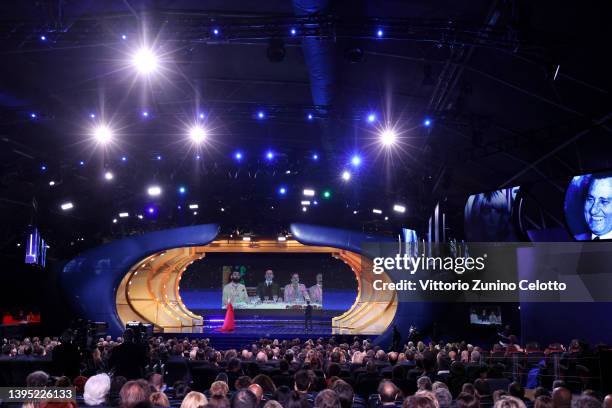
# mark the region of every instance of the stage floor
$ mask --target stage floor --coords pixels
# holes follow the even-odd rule
[[[166,329],[163,333],[202,334],[213,333],[217,335],[226,336],[239,335],[237,336],[251,335],[259,337],[268,337],[292,335],[299,336],[330,336],[332,333],[331,324],[331,320],[327,319],[323,320],[313,320],[312,330],[306,331],[303,319],[288,320],[270,319],[235,319],[235,331],[228,333],[222,333],[217,331],[223,324],[223,319],[205,319],[203,326],[188,327],[174,330],[172,329]]]

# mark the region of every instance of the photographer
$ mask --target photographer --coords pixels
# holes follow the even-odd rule
[[[134,330],[130,328],[125,330],[123,337],[123,343],[113,348],[111,354],[109,361],[109,368],[114,369],[114,376],[122,376],[130,380],[144,377],[144,368],[146,364],[146,350],[143,345],[136,341]]]

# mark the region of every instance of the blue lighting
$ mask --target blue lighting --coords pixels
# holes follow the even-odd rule
[[[313,205],[318,205],[319,204],[317,200],[314,200],[313,203]]]
[[[242,152],[239,151],[234,154],[234,158],[238,161],[240,161],[243,159],[243,155]]]
[[[313,120],[314,117],[312,113],[310,113],[307,115],[307,119],[309,120]]]
[[[257,112],[257,118],[260,119],[265,119],[266,115],[265,112],[261,111]]]
[[[96,116],[95,113],[90,113],[90,115],[89,115],[91,119],[95,119]]]
[[[185,194],[187,190],[186,187],[182,186],[180,186],[178,190],[179,194]]]
[[[319,157],[317,153],[315,153],[312,155],[312,159],[316,161],[317,159],[318,161]]]
[[[148,118],[149,116],[149,115],[148,111],[143,111],[142,114],[143,117]]]
[[[278,191],[280,195],[286,195],[287,191],[287,188],[283,186],[284,187],[280,187]]]
[[[362,158],[358,155],[353,155],[351,159],[351,164],[355,167],[356,167],[360,166],[362,162]]]
[[[162,156],[161,155],[157,155],[156,158],[158,161],[162,160]]]
[[[199,116],[200,119],[204,119],[205,116],[204,113],[200,113]]]
[[[83,161],[79,161],[79,165],[82,166],[86,165],[85,164],[85,162]]]
[[[41,164],[41,171],[45,171],[47,170],[47,166],[43,164],[42,166]]]
[[[153,206],[148,206],[146,211],[148,212],[146,213],[152,216],[155,215],[156,211],[156,208]]]
[[[36,119],[37,118],[37,114],[33,112],[30,114],[30,116],[32,119]]]
[[[126,162],[127,161],[127,157],[126,156],[122,156],[121,159],[121,161]]]
[[[123,34],[121,36],[122,41],[123,40],[127,40],[127,35]]]
[[[367,122],[369,123],[373,123],[375,122],[377,117],[375,113],[369,113],[367,116]]]
[[[428,118],[426,118],[425,120],[424,118],[423,125],[426,127],[430,127],[432,123],[432,120]]]
[[[274,158],[274,152],[273,152],[270,150],[266,152],[266,159],[269,160],[273,160]]]
[[[297,30],[294,28],[293,27],[290,31],[291,35],[294,36],[297,34]]]
[[[197,156],[196,154],[196,160],[200,160],[201,158],[202,157],[198,154]]]
[[[214,28],[213,30],[213,34],[216,36],[218,36],[220,34],[220,30],[218,28]]]
[[[382,38],[384,34],[384,31],[382,29],[378,29],[376,33],[376,34],[378,38]]]
[[[44,35],[41,35],[40,38],[41,41],[46,41],[47,39],[48,38]]]

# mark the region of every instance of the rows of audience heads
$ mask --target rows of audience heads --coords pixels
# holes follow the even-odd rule
[[[241,349],[216,350],[209,339],[200,339],[151,337],[138,345],[146,351],[146,360],[140,378],[128,378],[111,366],[113,350],[134,339],[134,334],[129,332],[122,338],[101,337],[92,351],[82,351],[81,375],[71,378],[62,375],[52,376],[43,371],[32,372],[25,380],[25,386],[75,386],[79,398],[74,402],[63,403],[64,407],[87,406],[133,408],[167,407],[172,408],[395,408],[612,408],[612,395],[605,396],[584,388],[577,393],[560,380],[547,387],[539,387],[529,391],[529,399],[521,383],[512,381],[504,364],[510,353],[516,353],[518,346],[502,347],[497,344],[488,352],[466,343],[431,344],[409,342],[399,351],[387,352],[368,341],[356,337],[350,342],[338,343],[336,339],[284,340],[261,339]],[[30,338],[21,340],[5,340],[2,349],[4,359],[27,357],[52,358],[54,348],[63,342],[56,338]],[[197,363],[215,373],[215,378],[203,386],[188,375],[167,385],[169,362],[184,361],[186,366]],[[492,379],[507,379],[506,387],[492,386]],[[548,350],[573,351],[558,345],[551,345]],[[576,354],[585,349],[573,349]]]

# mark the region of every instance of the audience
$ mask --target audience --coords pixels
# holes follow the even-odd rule
[[[215,349],[209,339],[188,339],[153,337],[149,339],[139,339],[128,329],[124,336],[115,340],[109,337],[99,339],[92,352],[83,353],[77,376],[51,376],[42,370],[34,371],[21,381],[28,387],[75,386],[80,406],[135,408],[167,407],[173,408],[371,408],[469,408],[612,408],[612,394],[604,397],[592,389],[602,390],[596,382],[590,382],[598,376],[558,375],[576,365],[577,350],[584,343],[574,342],[573,351],[562,354],[554,371],[547,355],[538,355],[537,364],[529,364],[536,359],[516,359],[516,353],[527,353],[514,342],[510,351],[497,344],[489,351],[464,343],[440,343],[408,342],[402,350],[388,352],[366,340],[355,338],[351,341],[340,342],[334,337],[313,339],[305,341],[261,339],[241,349],[221,351]],[[49,373],[58,367],[53,351],[60,350],[60,356],[65,359],[67,347],[58,347],[68,339],[30,338],[22,340],[4,340],[1,353],[4,361],[23,357],[53,361]],[[550,345],[549,350],[562,350],[560,345]],[[523,384],[528,384],[531,388],[527,393]],[[74,404],[66,403],[66,408],[75,408]],[[537,346],[524,348],[537,351]],[[539,370],[536,376],[531,372],[535,369]],[[588,374],[588,368],[579,367]]]

